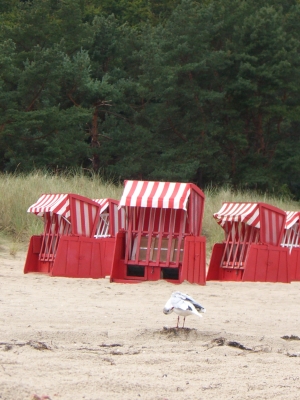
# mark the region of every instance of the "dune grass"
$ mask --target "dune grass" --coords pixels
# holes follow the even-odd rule
[[[87,176],[81,171],[72,172],[59,176],[39,171],[36,171],[28,175],[12,174],[0,174],[0,233],[2,238],[5,237],[10,239],[14,248],[18,242],[20,245],[28,243],[31,235],[41,233],[43,229],[42,220],[34,215],[27,213],[28,208],[37,201],[40,196],[45,193],[70,193],[79,194],[91,198],[108,198],[120,199],[124,187],[121,184],[117,185],[109,182],[105,182],[97,175]]]
[[[70,193],[79,194],[91,198],[112,198],[120,200],[123,190],[123,184],[104,181],[99,175],[88,176],[80,171],[71,172],[60,176],[38,171],[26,175],[14,174],[0,174],[0,238],[10,239],[11,245],[10,254],[14,255],[20,247],[26,248],[31,235],[41,233],[43,229],[42,222],[37,216],[27,213],[28,207],[37,201],[40,196],[45,193]],[[228,187],[218,188],[210,187],[203,190],[205,194],[205,205],[202,234],[207,237],[207,256],[210,256],[213,244],[223,240],[224,234],[222,230],[213,218],[213,214],[219,210],[225,201],[234,202],[264,202],[278,207],[285,211],[300,210],[300,204],[289,198],[276,197],[275,195],[261,194],[249,191],[235,191]]]

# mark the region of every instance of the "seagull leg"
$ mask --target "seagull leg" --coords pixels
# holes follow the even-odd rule
[[[187,317],[184,317],[183,323],[183,327],[184,329],[185,319]]]
[[[177,325],[177,329],[179,326],[179,316],[178,314]]]

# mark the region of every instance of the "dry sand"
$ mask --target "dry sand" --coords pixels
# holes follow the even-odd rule
[[[11,400],[49,399],[53,400],[140,399],[166,400],[177,399],[300,399],[300,282],[289,284],[217,282],[208,282],[205,287],[186,283],[177,286],[164,281],[136,284],[124,284],[110,283],[108,279],[91,280],[86,279],[53,278],[40,274],[23,274],[26,252],[21,252],[13,259],[6,246],[0,245],[0,399]],[[179,290],[191,295],[206,307],[207,312],[202,319],[192,316],[186,318],[186,329],[172,329],[176,324],[176,314],[163,315],[162,308],[173,290]]]

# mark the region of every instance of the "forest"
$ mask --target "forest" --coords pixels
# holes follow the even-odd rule
[[[99,173],[106,179],[128,179],[194,182],[200,187],[229,185],[234,188],[263,191],[300,199],[300,22],[300,3],[295,0],[152,0],[2,0],[0,4],[0,173],[28,173],[34,170],[47,170],[57,174],[78,167],[89,173]]]

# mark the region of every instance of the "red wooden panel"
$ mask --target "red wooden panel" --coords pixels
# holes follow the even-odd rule
[[[296,269],[295,274],[293,279],[295,280],[293,281],[300,281],[300,249],[296,249],[294,250],[293,250],[297,256],[295,261]]]
[[[288,250],[282,247],[253,244],[250,247],[247,259],[246,258],[243,281],[262,282],[278,282],[289,283],[290,281],[288,270]]]
[[[83,240],[79,240],[78,245],[78,270],[77,275],[74,276],[76,277],[83,278],[87,278],[91,277],[92,261],[93,246],[92,242]],[[100,256],[98,259],[98,266],[100,262]],[[96,276],[99,277],[101,276]]]
[[[145,267],[145,280],[154,281],[156,281],[160,279],[161,278],[160,273],[161,275],[161,269],[158,267],[154,267],[149,266]]]
[[[187,236],[184,241],[184,251],[182,267],[182,279],[184,279],[191,283],[195,283],[203,285],[207,284],[206,283],[206,248],[205,250],[206,241],[205,237],[201,237]]]
[[[220,280],[221,261],[222,259],[225,247],[225,243],[215,243],[213,247],[208,270],[206,280]]]
[[[63,236],[60,241],[56,257],[51,274],[53,276],[60,276],[80,278],[103,278],[111,272],[113,250],[115,245],[115,239],[111,238],[95,239],[91,238],[75,237]]]
[[[121,280],[126,278],[125,252],[125,233],[126,232],[122,231],[117,233],[116,238],[114,252],[113,254],[112,267],[110,278],[110,281]]]
[[[266,271],[265,281],[268,282],[280,282],[283,280],[287,282],[288,278],[284,276],[284,272],[282,268],[279,268],[280,260],[280,255],[281,251],[279,250],[270,250],[268,247],[268,259]]]
[[[244,270],[240,269],[224,268],[220,268],[219,277],[220,277],[219,280],[224,281],[242,281],[243,279]]]
[[[65,271],[63,276],[67,276],[76,277],[78,276],[79,256],[79,237],[72,237],[73,240],[66,240],[65,238],[64,242],[66,242],[67,249],[66,250],[65,259],[66,259],[64,267]],[[59,256],[58,256],[54,265],[58,262],[59,258]],[[53,267],[53,275],[55,275],[55,270]]]
[[[191,239],[194,239],[192,242],[189,237],[186,237],[186,239],[184,245],[184,254],[185,252],[189,254],[189,262],[186,266],[186,280],[190,282],[191,283],[200,283],[197,278],[199,278],[201,274],[199,270],[201,265],[200,260],[200,249],[194,237]],[[201,284],[204,284],[205,282],[201,282]],[[204,280],[205,281],[205,277]]]
[[[32,239],[32,249],[33,253],[39,254],[40,252],[42,241],[42,235],[38,235],[40,236],[32,236],[31,241]]]
[[[54,264],[51,273],[52,276],[68,276],[69,273],[72,276],[76,276],[77,272],[78,258],[77,251],[78,241],[78,237],[73,236],[69,237],[61,236]]]
[[[42,261],[39,260],[38,263],[38,271],[36,272],[47,274],[49,274],[51,270],[53,262],[48,262],[50,261],[46,262]]]
[[[42,236],[32,236],[30,240],[30,242],[28,250],[24,268],[24,273],[49,273],[52,266],[52,262],[48,261],[47,262],[41,261],[39,259],[39,254],[42,241]]]
[[[290,283],[291,281],[289,270],[289,253],[288,249],[279,247],[278,254],[279,258],[278,263],[278,271],[277,282]]]
[[[246,257],[244,274],[243,281],[250,281],[254,282],[259,281],[265,282],[265,273],[267,266],[268,259],[268,255],[267,251],[262,251],[262,246],[252,245],[249,249],[247,257]],[[263,246],[265,250],[267,246]]]
[[[100,272],[102,277],[108,276],[112,275],[111,274],[113,259],[113,254],[115,246],[115,242],[116,242],[115,238],[106,238],[102,240],[101,240],[99,244],[98,244],[101,257]],[[97,253],[93,252],[94,262],[93,260],[93,265],[97,265],[97,259],[96,254]]]
[[[182,268],[182,278],[181,276],[182,281],[184,280],[188,280],[188,274],[189,274],[191,278],[192,272],[189,272],[190,267],[193,271],[194,270],[195,258],[195,245],[192,244],[188,239],[188,237],[186,237],[184,243],[184,250]]]
[[[237,281],[266,282],[278,282],[289,283],[290,281],[289,271],[288,250],[279,246],[270,246],[258,244],[251,244],[245,260],[244,269],[221,268],[220,264],[225,247],[225,244],[216,243],[214,246],[211,258],[208,272],[206,280]]]
[[[24,269],[24,273],[37,272],[38,270],[38,257],[39,249],[36,248],[36,246],[35,242],[41,242],[41,236],[32,236],[30,240],[26,258]]]
[[[289,268],[291,281],[300,281],[300,248],[293,248],[289,256]]]

